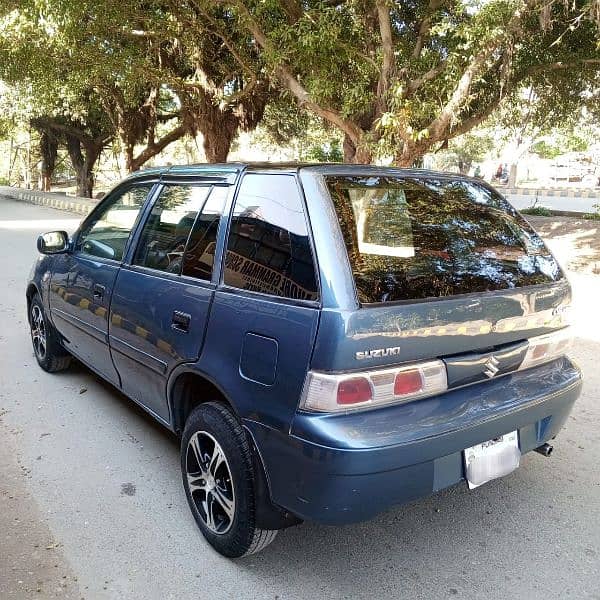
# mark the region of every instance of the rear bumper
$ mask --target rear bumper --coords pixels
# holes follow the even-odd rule
[[[487,382],[451,391],[436,397],[366,412],[335,416],[300,413],[296,416],[289,436],[254,421],[244,422],[253,436],[264,463],[273,501],[301,518],[327,524],[342,524],[366,520],[393,505],[413,500],[464,480],[462,449],[518,429],[521,453],[526,453],[556,436],[566,420],[581,389],[582,374],[574,364],[565,358],[542,366]]]

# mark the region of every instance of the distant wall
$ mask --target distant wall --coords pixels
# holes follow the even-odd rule
[[[76,197],[70,197],[63,194],[51,193],[6,186],[0,186],[0,196],[8,197],[14,200],[36,204],[86,215],[97,205],[98,201],[93,199]]]

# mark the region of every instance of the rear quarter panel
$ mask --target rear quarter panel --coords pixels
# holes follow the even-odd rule
[[[261,422],[271,428],[284,432],[288,431],[297,407],[305,377],[308,371],[319,319],[319,310],[315,307],[295,305],[278,299],[245,293],[239,290],[217,290],[214,298],[202,354],[196,366],[216,382],[233,404],[235,409],[242,418]]]

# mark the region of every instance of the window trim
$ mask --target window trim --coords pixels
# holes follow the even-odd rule
[[[223,284],[217,287],[218,291],[228,293],[232,295],[246,297],[250,299],[254,299],[273,302],[280,302],[287,305],[311,308],[320,308],[321,306],[320,300],[295,299],[283,296],[274,295],[252,290],[246,290],[225,284]]]
[[[140,223],[145,217],[148,205],[152,202],[156,190],[158,186],[158,180],[154,179],[143,180],[125,181],[118,184],[106,195],[81,223],[72,239],[73,256],[107,263],[108,264],[120,265],[125,264],[134,239],[136,238]],[[104,206],[115,200],[116,195],[121,196],[133,188],[150,185],[150,188],[132,226],[120,260],[101,257],[83,252],[79,244],[82,234],[89,222],[94,220],[98,214],[106,207]]]
[[[247,295],[251,298],[282,301],[291,305],[313,307],[322,307],[321,285],[312,229],[308,214],[308,210],[303,188],[296,173],[256,170],[244,170],[237,181],[235,191],[231,199],[231,203],[227,212],[227,225],[219,258],[220,262],[219,275],[217,290],[241,295]],[[260,175],[265,177],[274,176],[284,176],[293,178],[295,182],[303,212],[308,235],[317,289],[317,296],[316,300],[298,299],[252,290],[246,290],[224,283],[225,261],[234,209],[236,205],[240,190],[244,180],[248,175]]]
[[[197,284],[201,287],[204,287],[215,290],[216,286],[213,282],[179,274],[162,271],[141,265],[138,265],[129,263],[122,265],[122,268],[132,272],[134,272],[161,279],[167,279],[176,282],[182,282],[188,284]]]

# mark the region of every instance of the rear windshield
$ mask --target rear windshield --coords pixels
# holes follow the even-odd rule
[[[442,297],[469,293],[509,289],[553,282],[563,277],[559,266],[540,238],[520,215],[497,193],[487,187],[468,180],[416,178],[330,176],[325,178],[339,219],[361,304]]]

